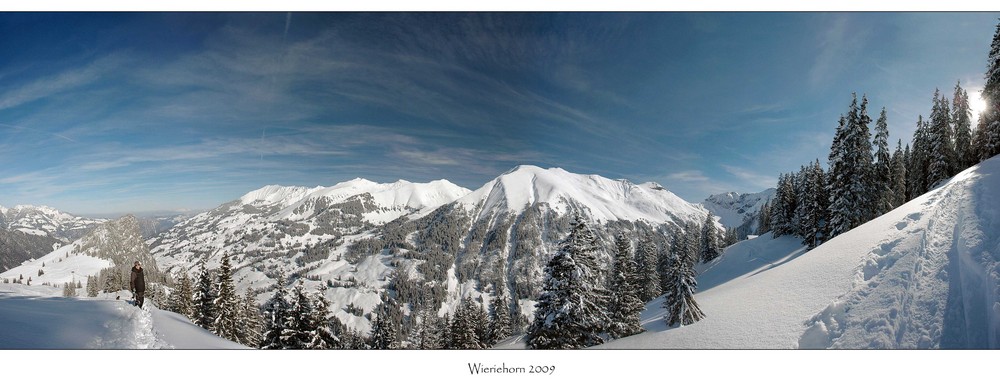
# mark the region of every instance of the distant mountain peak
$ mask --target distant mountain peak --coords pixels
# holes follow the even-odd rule
[[[560,214],[577,209],[586,209],[591,218],[599,221],[632,220],[642,219],[653,222],[674,222],[681,218],[704,217],[704,212],[701,208],[689,203],[657,184],[645,183],[638,185],[626,179],[613,180],[599,175],[588,175],[571,173],[561,168],[544,169],[533,165],[520,165],[484,184],[481,188],[458,200],[465,207],[481,206],[480,217],[497,210],[517,211],[534,204],[545,203]]]

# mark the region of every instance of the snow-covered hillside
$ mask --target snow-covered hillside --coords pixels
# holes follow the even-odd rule
[[[110,298],[60,298],[61,289],[41,285],[0,284],[0,349],[242,349],[246,347],[218,337],[192,323],[182,316],[172,312],[157,309],[153,303],[147,300],[142,310],[123,301]]]
[[[87,276],[95,276],[103,269],[113,266],[112,261],[91,256],[87,254],[80,254],[72,252],[77,244],[73,243],[62,247],[40,258],[25,262],[21,265],[1,273],[0,278],[13,280],[23,277],[26,283],[30,277],[32,285],[49,284],[56,287],[60,287],[65,283],[76,281],[81,282],[86,289]],[[39,271],[43,272],[39,276]]]
[[[995,209],[1000,197],[1000,158],[993,158],[954,177],[946,184],[804,254],[796,243],[784,238],[772,239],[769,234],[731,247],[698,278],[705,283],[695,297],[707,318],[690,326],[665,329],[661,299],[650,303],[644,315],[648,332],[609,343],[599,348],[752,348],[759,349],[812,348],[1000,348],[1000,210]]]

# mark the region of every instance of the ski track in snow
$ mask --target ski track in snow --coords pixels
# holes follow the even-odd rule
[[[1000,342],[997,337],[1000,320],[1000,305],[997,301],[997,263],[995,259],[997,241],[986,245],[987,233],[998,233],[995,210],[990,205],[998,200],[977,195],[992,192],[996,188],[984,189],[982,183],[997,186],[971,170],[959,174],[947,186],[920,197],[918,203],[905,205],[909,208],[902,220],[895,223],[884,240],[871,250],[860,267],[852,289],[811,319],[799,342],[799,348],[901,349],[952,348],[999,348]]]
[[[158,339],[153,327],[153,320],[150,311],[154,309],[148,303],[143,310],[132,305],[119,303],[116,309],[120,317],[109,319],[104,325],[108,332],[102,337],[98,337],[93,346],[96,349],[169,349],[173,347],[167,343]]]

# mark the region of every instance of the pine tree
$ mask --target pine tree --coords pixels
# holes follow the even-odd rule
[[[646,236],[639,242],[636,257],[639,270],[639,297],[641,301],[647,302],[657,297],[661,294],[661,288],[659,270],[660,261],[658,252],[656,246],[650,238]]]
[[[907,201],[907,185],[906,181],[907,177],[906,160],[906,156],[902,149],[901,139],[897,143],[897,147],[892,157],[892,181],[891,185],[892,197],[892,209],[898,207]]]
[[[310,298],[312,311],[308,319],[308,329],[312,331],[309,333],[310,338],[305,347],[307,349],[332,349],[339,348],[339,340],[335,335],[330,323],[329,301],[325,298],[326,286],[321,284],[319,293],[313,294]]]
[[[794,218],[797,205],[793,176],[789,174],[780,174],[776,192],[773,204],[770,208],[771,219],[770,223],[772,234],[774,238],[795,233]]]
[[[930,151],[929,126],[923,119],[922,115],[918,117],[917,126],[913,138],[913,145],[909,156],[910,162],[908,167],[910,199],[917,197],[928,191],[927,187],[928,183],[928,171],[930,160]]]
[[[420,329],[420,341],[416,348],[427,350],[446,349],[443,339],[443,319],[434,315],[432,311],[428,310],[424,310],[420,316],[422,321]]]
[[[77,296],[76,289],[76,285],[72,283],[64,283],[63,290],[63,296],[66,297],[73,297]],[[30,278],[29,276],[29,280],[30,282]]]
[[[192,300],[193,292],[192,282],[185,272],[178,280],[177,288],[171,293],[170,300],[171,305],[170,310],[176,313],[181,314],[190,319],[195,319],[194,304]]]
[[[758,227],[756,235],[762,235],[768,232],[772,231],[771,224],[771,201],[769,198],[761,207],[758,213]]]
[[[370,343],[371,348],[380,350],[391,349],[399,349],[399,344],[397,336],[398,328],[392,318],[392,310],[396,303],[389,296],[383,293],[382,297],[383,301],[372,315],[375,317],[371,330]]]
[[[851,229],[873,217],[874,205],[870,186],[872,162],[870,135],[868,124],[871,120],[867,115],[867,98],[863,97],[860,109],[854,94],[847,118],[842,116],[831,149],[829,179],[831,200],[829,214],[830,221],[829,230],[829,238],[834,237]]]
[[[213,278],[210,272],[206,269],[205,262],[201,262],[198,278],[198,285],[193,297],[195,314],[194,323],[206,329],[213,330],[214,322],[216,318],[215,306],[214,305],[216,294],[214,290]]]
[[[511,318],[509,297],[505,293],[504,284],[498,284],[490,304],[490,336],[489,345],[494,345],[498,342],[511,336],[512,332],[511,327]]]
[[[986,102],[986,108],[981,115],[977,130],[982,131],[981,138],[979,160],[983,161],[1000,154],[1000,23],[998,23],[988,55],[985,77],[986,81],[981,96]]]
[[[929,190],[935,185],[941,181],[951,177],[953,168],[953,162],[954,156],[952,152],[953,146],[949,132],[951,131],[949,120],[950,116],[947,99],[940,95],[936,88],[934,96],[934,104],[930,118],[929,141],[930,146],[929,151],[929,164],[926,188]]]
[[[291,306],[287,299],[286,283],[283,276],[279,276],[274,293],[270,299],[264,305],[263,311],[264,317],[264,332],[261,344],[261,349],[288,349],[282,337],[288,327],[287,321],[289,312]]]
[[[87,293],[88,297],[96,297],[98,294],[98,284],[96,276],[87,276]]]
[[[483,327],[482,319],[477,315],[480,311],[474,301],[469,298],[463,298],[460,302],[451,324],[452,347],[456,349],[482,349],[487,346],[481,342],[479,329]]]
[[[883,108],[875,125],[874,146],[876,148],[875,157],[875,162],[873,166],[873,196],[877,197],[876,207],[874,215],[879,216],[893,209],[892,172],[891,156],[889,151],[888,142],[889,133],[887,125],[886,109]]]
[[[708,214],[702,229],[701,240],[701,258],[702,262],[709,262],[720,256],[722,252],[720,244],[720,240],[713,214]]]
[[[611,276],[609,289],[611,296],[609,312],[610,316],[609,333],[610,337],[615,339],[633,335],[643,332],[640,322],[640,315],[645,306],[638,296],[638,277],[636,273],[636,266],[632,253],[631,243],[624,234],[620,233],[616,237],[616,253]]]
[[[597,249],[596,238],[578,215],[571,225],[571,230],[558,251],[545,267],[545,279],[543,283],[543,292],[536,304],[535,316],[526,336],[527,347],[534,349],[578,349],[600,344],[604,341],[600,336],[605,330],[608,318],[603,306],[606,301],[600,285],[600,276],[593,263]]]
[[[811,249],[826,241],[827,229],[827,218],[829,197],[827,194],[827,183],[826,176],[818,159],[806,170],[807,180],[805,195],[803,201],[805,208],[805,226],[806,231],[803,236],[803,244]]]
[[[689,325],[705,317],[693,297],[697,285],[695,277],[694,265],[696,261],[694,252],[687,251],[683,253],[672,262],[670,288],[665,295],[664,308],[668,309],[664,319],[668,326],[680,325]],[[688,245],[696,242],[693,235],[698,232],[688,231]],[[684,248],[692,249],[690,245]]]
[[[957,83],[955,87],[952,103],[952,111],[951,122],[954,132],[954,140],[955,158],[958,172],[978,163],[977,159],[972,147],[971,119],[972,115],[967,92]]]
[[[260,309],[254,297],[252,290],[248,287],[244,296],[242,306],[243,313],[241,317],[243,320],[243,325],[241,328],[241,338],[245,341],[245,345],[256,348],[259,347],[263,338],[263,319],[261,316]],[[185,274],[182,278],[186,278]]]
[[[241,302],[238,297],[235,286],[232,279],[232,274],[229,255],[223,254],[220,268],[217,274],[218,282],[215,291],[217,294],[212,303],[214,317],[212,328],[215,334],[226,339],[243,344],[248,344],[241,337],[239,329],[242,325],[239,321],[243,312]]]
[[[446,312],[439,324],[440,326],[440,334],[442,349],[453,349],[453,341],[451,329],[451,316]]]
[[[312,337],[312,332],[310,320],[313,315],[313,311],[312,302],[306,293],[302,280],[299,280],[298,284],[293,288],[289,302],[289,307],[285,321],[285,327],[280,337],[285,349],[306,349]]]

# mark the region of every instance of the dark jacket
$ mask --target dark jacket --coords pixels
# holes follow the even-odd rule
[[[131,274],[130,281],[129,285],[130,289],[136,292],[144,292],[146,288],[144,280],[144,270],[134,267],[131,270]]]

